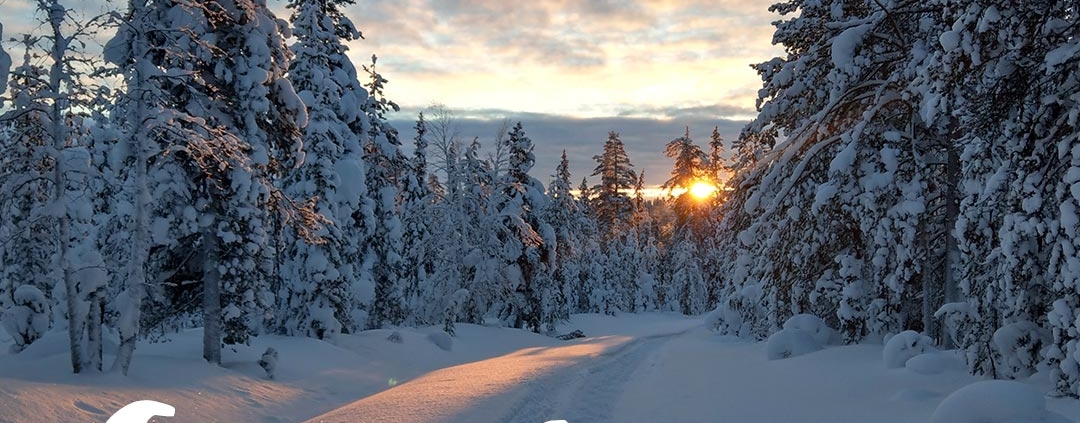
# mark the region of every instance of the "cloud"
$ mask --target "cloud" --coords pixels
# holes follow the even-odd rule
[[[476,136],[486,149],[490,149],[496,132],[505,118],[513,122],[521,121],[527,135],[533,141],[537,162],[531,174],[545,184],[549,183],[562,151],[566,150],[570,162],[573,181],[575,186],[585,177],[596,184],[596,177],[590,176],[596,164],[592,157],[600,153],[610,131],[618,132],[637,171],[645,171],[647,186],[659,186],[669,177],[672,161],[663,154],[665,144],[672,139],[682,136],[688,127],[694,142],[705,149],[712,131],[715,126],[729,147],[747,121],[732,120],[710,117],[692,112],[663,119],[643,117],[611,117],[581,118],[493,109],[459,111],[455,112],[462,139],[469,142]],[[393,125],[399,130],[402,140],[412,149],[409,141],[415,137],[414,120],[418,109],[400,111],[391,117]]]
[[[462,109],[499,108],[584,117],[612,114],[626,107],[663,109],[720,103],[741,110],[732,116],[744,118],[751,112],[760,80],[748,64],[761,62],[781,52],[771,44],[773,14],[757,0],[683,1],[645,0],[558,0],[522,2],[499,0],[372,0],[351,6],[347,10],[368,38],[351,46],[355,58],[365,58],[374,51],[384,60],[383,73],[392,80],[386,92],[400,104],[418,106],[437,101]]]

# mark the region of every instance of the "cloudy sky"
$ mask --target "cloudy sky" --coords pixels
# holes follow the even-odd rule
[[[662,155],[664,143],[681,135],[689,125],[693,139],[702,144],[716,125],[727,140],[734,139],[745,122],[754,114],[754,100],[761,81],[749,65],[777,56],[781,50],[771,45],[773,14],[767,10],[770,0],[564,0],[542,1],[474,0],[361,0],[347,10],[367,38],[353,45],[354,60],[363,64],[373,52],[379,55],[379,68],[390,80],[386,93],[405,108],[401,120],[414,119],[416,111],[433,103],[442,103],[462,117],[462,135],[490,142],[502,119],[520,120],[536,145],[538,161],[534,176],[547,183],[562,149],[567,149],[576,182],[590,173],[608,131],[619,131],[633,163],[646,172],[647,183],[657,186],[669,176],[670,160]],[[398,127],[411,137],[411,127],[399,123]]]
[[[390,80],[386,93],[404,109],[392,117],[405,138],[412,138],[412,123],[418,111],[439,102],[458,115],[463,136],[489,145],[504,118],[523,122],[526,132],[535,143],[538,162],[533,174],[547,184],[562,149],[567,149],[576,182],[590,173],[608,131],[619,131],[635,166],[646,171],[648,184],[658,185],[667,178],[671,163],[662,153],[664,143],[681,135],[688,125],[693,138],[702,145],[715,125],[729,142],[754,112],[754,100],[761,81],[749,66],[778,55],[781,50],[771,45],[773,14],[768,11],[769,0],[358,0],[345,10],[367,38],[353,43],[351,54],[358,66],[369,62],[372,53],[379,55],[378,70]],[[6,38],[32,27],[31,0],[0,0]],[[103,1],[67,0],[70,7],[102,8]],[[285,18],[284,0],[267,0]],[[119,7],[127,2],[113,2],[111,7]]]

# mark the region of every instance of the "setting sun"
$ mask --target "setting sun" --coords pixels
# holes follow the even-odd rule
[[[700,200],[708,198],[716,192],[717,188],[713,185],[709,183],[702,181],[697,181],[694,185],[690,187],[689,191],[691,195]]]

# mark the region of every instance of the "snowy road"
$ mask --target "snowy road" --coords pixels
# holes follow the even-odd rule
[[[616,420],[613,413],[620,402],[626,387],[641,371],[655,365],[656,352],[680,334],[667,334],[644,337],[611,336],[578,341],[570,345],[544,348],[532,348],[499,357],[440,370],[310,420],[311,423],[380,422],[541,422],[558,419],[573,422],[604,422]]]

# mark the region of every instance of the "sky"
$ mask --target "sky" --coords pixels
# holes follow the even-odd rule
[[[547,184],[563,149],[567,150],[575,183],[590,175],[609,131],[619,132],[636,169],[645,171],[647,185],[659,185],[668,178],[672,161],[663,155],[664,144],[689,129],[693,140],[704,146],[714,126],[729,143],[755,114],[755,98],[762,81],[749,66],[783,53],[771,43],[775,14],[768,11],[770,0],[531,0],[358,0],[344,10],[366,37],[351,44],[350,55],[358,66],[369,63],[372,53],[379,56],[377,68],[389,81],[385,94],[403,109],[390,117],[405,141],[411,140],[416,113],[438,103],[455,113],[466,142],[476,137],[489,148],[503,119],[522,122],[527,135],[534,141],[537,163],[532,175]],[[31,0],[0,0],[5,39],[35,27]],[[67,0],[67,5],[91,12],[126,6],[126,1]],[[289,15],[282,0],[267,0],[282,19]]]
[[[567,151],[575,184],[591,173],[609,131],[619,132],[635,167],[645,171],[647,185],[661,185],[669,176],[672,161],[663,155],[663,144],[682,135],[688,126],[695,142],[704,146],[714,126],[728,142],[736,138],[743,125],[755,115],[755,99],[762,82],[749,64],[763,62],[783,52],[771,44],[775,14],[768,11],[769,0],[564,0],[540,1],[470,0],[364,0],[346,10],[366,38],[353,44],[351,53],[358,64],[366,63],[373,52],[379,56],[378,69],[388,78],[387,95],[403,107],[397,127],[410,140],[416,112],[436,102],[444,105],[460,117],[463,136],[490,144],[502,120],[521,121],[528,136],[534,141],[537,163],[532,175],[547,184],[563,148]]]

